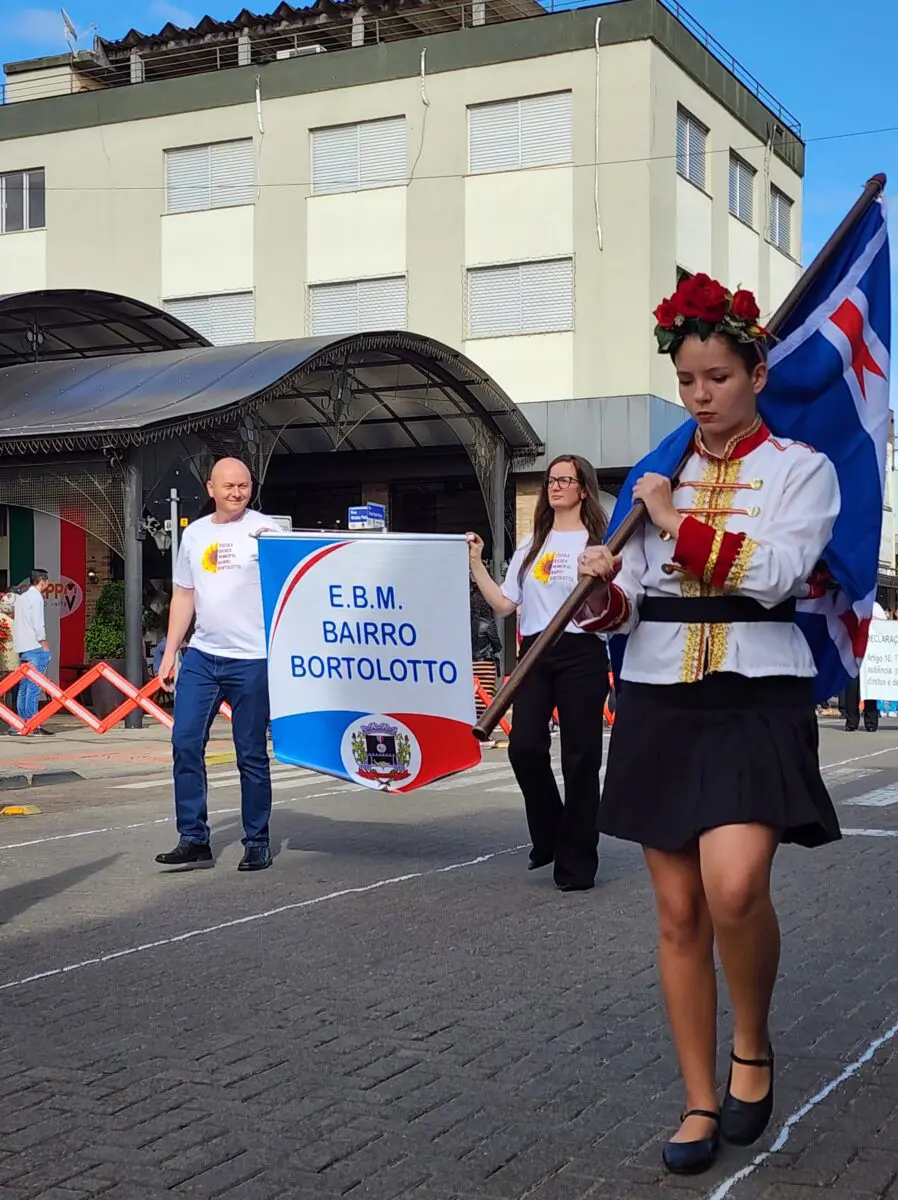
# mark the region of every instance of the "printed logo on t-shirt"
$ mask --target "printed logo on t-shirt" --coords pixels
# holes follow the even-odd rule
[[[537,561],[534,566],[532,573],[533,577],[539,582],[545,585],[549,584],[551,580],[553,571],[553,566],[556,556],[555,552],[545,552]]]
[[[568,551],[548,551],[540,557],[533,568],[532,575],[536,580],[544,585],[555,583],[576,583],[576,574],[574,568],[574,558]]]
[[[201,562],[203,570],[210,573],[218,573],[239,568],[240,564],[234,545],[228,542],[218,542],[208,546],[202,555]]]

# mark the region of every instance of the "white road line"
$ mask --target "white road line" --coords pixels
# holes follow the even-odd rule
[[[821,768],[824,773],[849,764],[880,756],[884,754],[893,753],[898,750],[898,746],[887,748],[828,764],[821,764]]]
[[[773,1155],[781,1151],[788,1141],[794,1128],[816,1107],[864,1067],[881,1048],[898,1035],[898,1021],[871,1043],[861,1056],[830,1081],[803,1105],[789,1116],[769,1150],[760,1153],[746,1166],[723,1181],[709,1194],[708,1200],[723,1200],[737,1184],[748,1178]]]
[[[170,771],[165,774],[118,785],[113,785],[109,790],[143,790],[170,785],[172,781],[172,775]],[[302,779],[314,779],[317,773],[293,767],[286,764],[272,764],[271,769],[272,776],[289,774],[298,781]],[[210,787],[217,787],[228,786],[233,782],[239,780],[239,772],[236,768],[228,771],[211,773],[206,776]]]
[[[63,834],[46,836],[16,843],[0,845],[0,853],[7,851],[55,842],[152,827],[157,825],[172,824],[173,819],[171,814],[164,817],[122,825],[115,825],[84,830]],[[228,807],[210,810],[209,816],[227,815],[240,812],[240,806]],[[325,791],[311,795],[302,796],[303,801],[333,795],[333,791]],[[283,806],[300,798],[290,797],[286,799],[273,801],[273,807]]]
[[[874,789],[858,796],[846,799],[841,802],[847,805],[884,808],[898,803],[898,786],[894,785]]]
[[[414,880],[432,877],[480,865],[496,858],[516,853],[529,847],[520,845],[482,854],[471,859],[428,870],[415,872],[379,880],[367,885],[345,888],[320,896],[222,922],[151,942],[111,952],[0,984],[0,992],[16,988],[45,979],[57,978],[88,967],[103,965],[123,958],[173,945],[226,930],[262,921],[287,913],[314,907],[330,901],[352,896],[361,895]]]
[[[894,830],[874,829],[843,829],[841,831],[843,836],[854,836],[887,838],[898,837],[898,829]]]
[[[843,786],[879,775],[881,768],[824,768],[823,772],[827,777],[827,781],[833,786]]]

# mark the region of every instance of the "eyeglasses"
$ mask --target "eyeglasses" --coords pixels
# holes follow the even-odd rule
[[[560,489],[565,490],[580,482],[576,477],[566,476],[545,477],[545,485],[548,491],[554,486]]]

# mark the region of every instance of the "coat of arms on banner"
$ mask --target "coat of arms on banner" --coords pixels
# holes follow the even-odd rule
[[[343,736],[343,760],[347,770],[361,783],[376,787],[384,787],[411,782],[420,769],[421,758],[420,749],[414,736],[405,726],[395,720],[381,717],[367,717],[353,722]]]

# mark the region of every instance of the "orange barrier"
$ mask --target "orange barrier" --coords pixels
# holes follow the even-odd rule
[[[488,707],[493,699],[486,691],[478,678],[474,675],[473,680],[475,698],[480,699],[483,704]],[[503,717],[498,724],[506,735],[510,735],[511,727],[508,721]]]
[[[126,717],[131,711],[138,707],[169,729],[173,726],[173,717],[157,705],[151,697],[162,688],[158,676],[139,689],[104,662],[92,667],[65,691],[29,664],[23,664],[0,681],[0,698],[22,680],[28,679],[46,693],[52,699],[27,723],[0,701],[0,717],[18,733],[24,735],[30,734],[51,717],[64,708],[97,734],[104,734]],[[102,720],[78,702],[77,697],[88,687],[102,677],[125,695],[122,703]],[[233,712],[228,704],[223,704],[218,712],[230,720]]]
[[[614,691],[614,682],[612,673],[609,671],[608,677],[609,681],[609,690],[605,700],[603,712],[604,717],[609,726],[614,726],[615,714],[610,705],[610,698]]]

